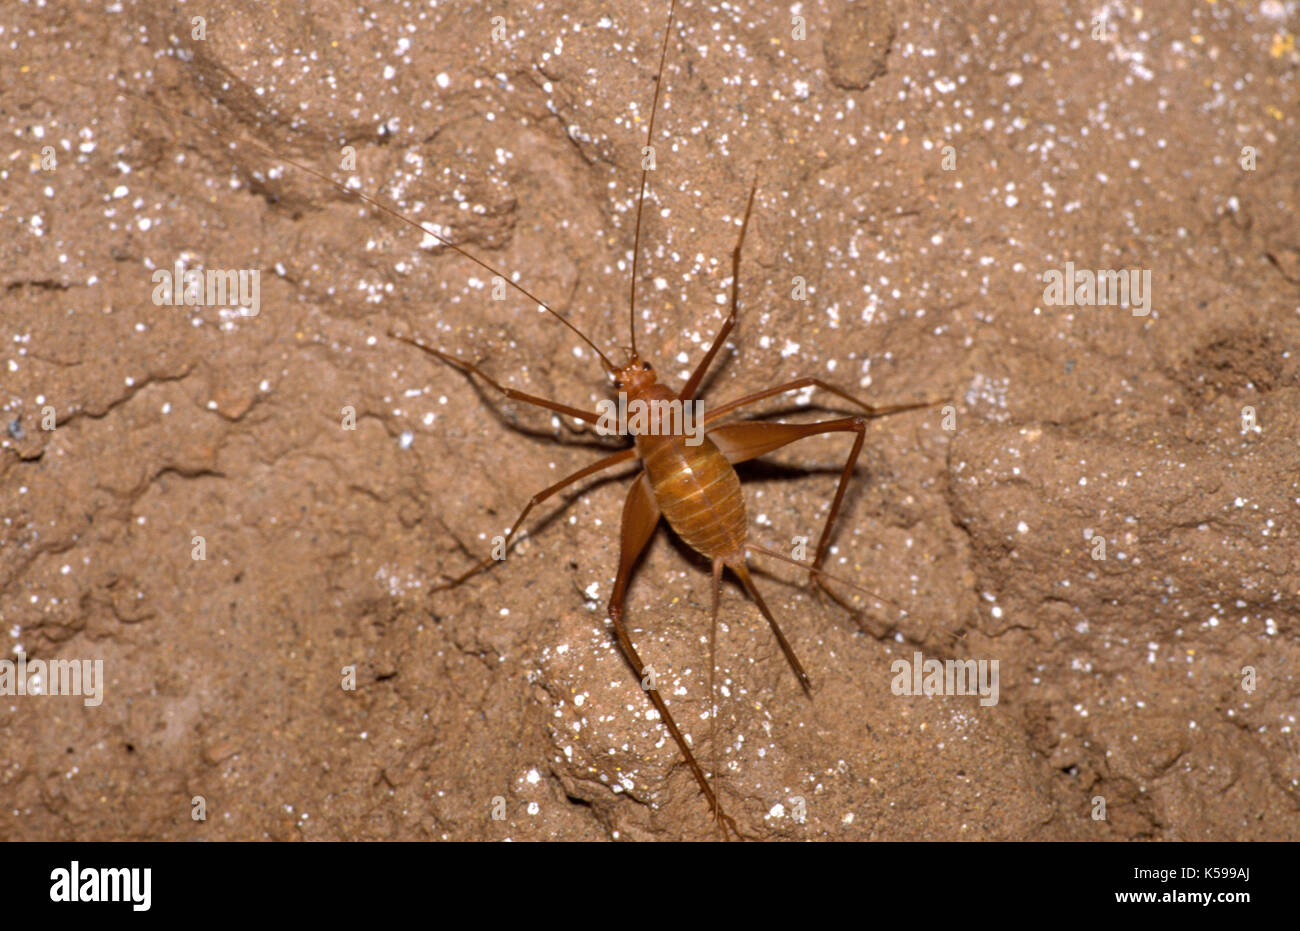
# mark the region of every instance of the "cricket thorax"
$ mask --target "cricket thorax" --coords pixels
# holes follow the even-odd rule
[[[605,435],[630,436],[640,444],[644,437],[673,437],[691,447],[699,447],[704,439],[704,410],[702,401],[683,399],[663,385],[658,383],[648,363],[636,364],[614,372],[614,383],[617,393],[613,399],[599,401],[597,405],[598,419],[595,425],[598,432]]]

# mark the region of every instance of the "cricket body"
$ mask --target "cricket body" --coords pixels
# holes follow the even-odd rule
[[[643,465],[653,496],[665,519],[682,540],[703,556],[732,564],[742,558],[747,535],[746,513],[739,477],[715,444],[705,436],[702,443],[689,445],[681,434],[655,432],[635,435],[635,450]],[[616,375],[616,385],[622,385],[632,403],[667,405],[688,402],[657,381],[651,365],[631,353],[628,362]]]
[[[745,555],[749,540],[747,513],[740,480],[731,462],[707,432],[700,443],[678,433],[636,434],[634,447],[644,469],[643,476],[659,512],[685,544],[713,562],[715,580],[719,578],[722,567],[730,568],[742,581],[769,620],[804,687],[810,686],[806,675],[749,578]],[[632,350],[626,364],[614,374],[615,386],[627,391],[631,403],[657,404],[688,403],[693,399],[679,396],[657,381],[652,365],[641,360]],[[611,611],[622,611],[621,599],[611,600]]]

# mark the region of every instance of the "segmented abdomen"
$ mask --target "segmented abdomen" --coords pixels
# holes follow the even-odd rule
[[[696,551],[710,558],[740,554],[747,537],[747,519],[743,494],[736,471],[718,448],[706,436],[699,445],[689,446],[681,436],[638,436],[639,450],[655,496],[665,518],[681,538]]]

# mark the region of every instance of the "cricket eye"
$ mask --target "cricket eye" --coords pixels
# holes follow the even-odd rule
[[[621,390],[624,386],[622,380],[616,379],[614,382],[614,388]]]
[[[648,362],[643,362],[642,365],[643,370],[647,371],[651,371],[651,364]]]

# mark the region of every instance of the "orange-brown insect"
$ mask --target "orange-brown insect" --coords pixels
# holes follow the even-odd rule
[[[768,387],[709,409],[703,418],[704,440],[694,446],[683,433],[636,433],[631,446],[597,460],[533,495],[503,539],[506,550],[533,509],[559,492],[592,475],[636,459],[643,467],[632,483],[623,508],[618,569],[607,611],[620,645],[638,678],[646,682],[648,670],[629,634],[624,606],[631,573],[662,517],[685,543],[712,562],[712,622],[716,631],[722,574],[728,568],[736,575],[765,618],[806,693],[812,691],[809,677],[750,576],[748,554],[758,553],[805,568],[811,582],[839,601],[824,585],[832,577],[821,568],[828,553],[832,531],[865,439],[865,425],[869,418],[931,406],[932,401],[875,407],[818,378],[805,377]],[[854,439],[811,563],[796,561],[750,540],[744,498],[734,464],[760,457],[803,438],[828,433],[852,433]],[[596,353],[616,390],[624,392],[628,403],[695,401],[704,378],[737,321],[740,260],[758,185],[751,186],[732,259],[732,281],[729,314],[685,384],[677,392],[660,382],[652,366],[637,353],[635,317],[637,274],[642,212],[649,169],[643,167],[637,208],[629,304],[630,345],[621,364],[616,364],[570,321],[512,278],[447,239],[382,202],[254,141],[248,144],[414,228],[502,280],[565,325]],[[795,424],[755,421],[721,422],[726,415],[770,397],[811,387],[824,390],[862,410],[862,414],[811,423]],[[482,381],[505,396],[596,426],[601,415],[504,386],[471,362],[396,332],[389,334]],[[735,830],[658,689],[651,686],[645,690],[698,783],[716,820]],[[434,590],[453,588],[500,561],[489,556]],[[662,77],[675,16],[675,0],[670,1],[658,72]],[[652,143],[661,82],[657,78],[646,138]],[[170,108],[145,100],[165,112]]]

